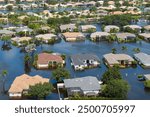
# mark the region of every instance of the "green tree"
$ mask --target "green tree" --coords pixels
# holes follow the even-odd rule
[[[0,39],[3,41],[2,49],[4,50],[8,50],[11,49],[11,42],[10,41],[11,37],[9,36],[4,36]]]
[[[40,83],[33,86],[31,86],[30,85],[29,90],[27,95],[38,99],[43,99],[48,95],[50,94],[53,88],[53,86],[49,83],[42,83],[44,84]]]
[[[121,50],[124,51],[126,51],[128,49],[127,46],[122,46]]]
[[[9,36],[4,36],[0,39],[4,42],[3,45],[9,45],[11,37]]]
[[[62,82],[64,78],[65,79],[66,79],[70,78],[70,74],[69,71],[63,68],[58,68],[52,72],[53,79],[54,77],[57,81],[58,82]]]
[[[139,53],[141,51],[140,48],[134,48],[133,51],[137,53]]]
[[[105,16],[105,17],[101,19],[104,25],[116,25],[120,27],[124,27],[122,26],[129,25],[133,19],[134,20],[135,20],[139,17],[133,17],[132,15],[128,14],[125,14],[121,15],[111,15]]]
[[[2,92],[5,93],[5,89],[6,77],[8,73],[8,71],[7,70],[3,70],[0,75],[0,78],[2,82],[2,88],[3,88]]]
[[[112,53],[115,54],[116,54],[116,50],[117,52],[116,48],[112,48]]]
[[[122,79],[122,76],[119,70],[119,67],[115,66],[111,68],[110,68],[103,74],[102,79],[103,83],[106,84],[111,80],[114,79]]]
[[[128,92],[129,88],[129,87],[128,83],[124,80],[120,79],[113,79],[115,80],[110,80],[107,84],[105,88],[102,93],[103,96],[110,98],[122,99],[126,99],[127,97]]]
[[[5,8],[9,11],[12,11],[13,10],[13,6],[11,5],[9,5]]]
[[[150,80],[146,80],[145,82],[144,80],[144,85],[146,88],[150,88]]]
[[[30,72],[31,68],[31,56],[28,54],[27,53],[24,57],[24,62],[25,72]]]

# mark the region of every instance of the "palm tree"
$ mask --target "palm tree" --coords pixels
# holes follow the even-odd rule
[[[29,54],[26,54],[24,57],[24,62],[25,72],[30,72],[31,68],[31,58]]]
[[[3,70],[1,74],[0,78],[2,81],[2,88],[3,86],[2,90],[3,88],[2,92],[5,93],[5,89],[6,77],[8,73],[7,70]]]

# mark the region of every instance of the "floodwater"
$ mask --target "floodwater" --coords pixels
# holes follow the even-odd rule
[[[43,47],[39,46],[38,45],[36,53],[40,53],[44,50],[49,50],[67,55],[66,64],[66,68],[70,71],[72,78],[76,77],[89,76],[96,76],[100,80],[102,75],[107,69],[107,67],[103,64],[102,59],[104,54],[109,53],[110,53],[112,48],[116,48],[117,49],[117,53],[126,53],[132,56],[135,52],[134,53],[133,48],[140,48],[142,52],[144,52],[148,54],[150,54],[150,44],[146,42],[142,41],[143,42],[119,44],[116,42],[112,43],[104,42],[95,43],[90,41],[91,40],[87,40],[83,42],[66,42],[62,40],[60,43],[57,43],[53,45],[43,45]],[[15,47],[12,47],[12,49],[8,51],[4,51],[0,50],[0,70],[5,69],[7,69],[9,74],[8,73],[6,85],[6,89],[8,89],[15,78],[15,77],[24,73],[25,73],[24,66],[24,53],[20,53],[20,49]],[[144,69],[139,66],[135,67],[137,68],[130,68],[122,69],[120,70],[125,80],[127,80],[130,86],[130,90],[128,95],[128,99],[150,99],[150,92],[146,91],[145,91],[144,87],[143,82],[137,80],[137,76],[140,74],[146,74],[150,73],[150,69]],[[87,70],[83,71],[74,71],[74,70],[71,66],[69,57],[73,54],[77,54],[78,53],[93,53],[97,55],[101,60],[101,67]],[[52,80],[51,74],[51,70],[35,70],[33,67],[30,72],[29,75],[40,75],[46,78],[50,78]],[[54,93],[53,93],[46,98],[48,99],[58,99],[58,94]],[[0,99],[8,99],[8,97],[9,96],[0,94]],[[123,46],[127,46],[128,50],[126,51],[122,51],[121,48]],[[2,42],[0,42],[0,47],[2,46]]]

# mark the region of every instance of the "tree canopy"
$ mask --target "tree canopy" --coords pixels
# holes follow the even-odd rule
[[[126,99],[129,88],[129,87],[128,83],[124,80],[120,79],[112,79],[114,80],[110,80],[107,84],[105,88],[102,92],[103,96],[110,98],[122,99]]]
[[[122,79],[122,76],[120,72],[119,73],[119,68],[116,66],[112,67],[114,68],[110,68],[103,74],[102,79],[103,83],[106,84],[111,80],[114,79]]]
[[[53,88],[53,86],[49,83],[42,83],[44,84],[40,83],[33,86],[30,86],[29,88],[28,95],[32,97],[34,97],[38,99],[43,99],[48,95],[50,94]]]
[[[122,27],[126,25],[129,25],[130,24],[132,20],[136,20],[136,17],[132,17],[132,15],[128,14],[125,14],[121,15],[112,15],[108,16],[110,15],[104,17],[102,20],[102,23],[105,25],[116,25],[120,27]]]
[[[68,79],[70,76],[69,70],[68,72],[66,69],[62,68],[58,68],[52,72],[53,79],[54,77],[57,81],[58,82],[62,82],[63,79]]]

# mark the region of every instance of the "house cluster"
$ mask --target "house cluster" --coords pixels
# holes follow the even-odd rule
[[[109,15],[131,14],[136,16],[137,15],[141,15],[143,11],[138,7],[144,4],[145,6],[150,4],[149,0],[145,0],[142,4],[140,0],[128,0],[128,5],[125,0],[120,0],[117,2],[110,0],[101,0],[86,2],[88,1],[80,1],[76,2],[68,1],[70,2],[58,1],[56,0],[56,3],[50,1],[40,0],[19,0],[21,1],[13,0],[7,0],[7,5],[5,0],[0,0],[0,21],[3,24],[0,24],[0,38],[9,37],[11,41],[11,43],[20,47],[25,46],[25,50],[29,52],[36,49],[36,44],[53,44],[61,39],[63,39],[67,42],[82,41],[86,40],[87,37],[89,37],[91,41],[97,42],[102,41],[108,41],[113,40],[120,42],[131,42],[135,41],[139,38],[150,42],[150,25],[143,26],[135,25],[128,25],[121,27],[114,25],[106,25],[102,31],[98,31],[97,27],[89,23],[91,21],[99,21],[100,18]],[[57,83],[57,89],[66,88],[68,96],[72,96],[77,93],[84,96],[96,96],[100,93],[102,88],[101,83],[96,77],[90,76],[85,76],[85,77],[65,79],[63,83]],[[117,54],[109,53],[104,55],[103,56],[104,64],[108,67],[118,66],[122,68],[130,67],[136,63],[135,61],[144,68],[150,68],[150,55],[143,53],[138,53],[131,56],[127,54]],[[30,86],[33,86],[39,83],[48,83],[50,78],[44,78],[38,75],[34,76],[30,76],[24,73],[23,75],[16,77],[11,86],[8,92],[10,98],[22,97],[23,95],[28,93]],[[46,52],[38,53],[34,60],[34,67],[39,70],[50,69],[55,69],[59,67],[65,67],[66,61],[64,55],[59,53]],[[78,54],[67,56],[70,60],[70,64],[75,71],[79,71],[89,69],[98,68],[102,63],[100,59],[96,54],[90,53],[82,53]],[[49,18],[61,18],[63,17],[69,17],[72,23],[64,23],[60,24],[55,27],[51,26],[47,23]],[[15,16],[17,21],[19,21],[15,23],[22,23],[20,24],[11,24],[10,17]],[[150,75],[148,74],[143,76],[146,80],[150,80]],[[144,8],[144,14],[145,13],[149,13],[150,8]],[[29,18],[33,19],[36,18],[34,21],[30,20],[30,23],[25,20]],[[16,11],[23,11],[25,12],[22,14]],[[85,22],[86,20],[86,24],[82,23],[82,21]],[[39,25],[32,26],[37,23]],[[80,20],[79,24],[77,21]]]
[[[18,2],[15,0],[8,0],[8,4],[4,4],[6,3],[6,0],[0,0],[1,5],[0,6],[0,10],[5,10],[5,11],[9,10],[12,11],[19,10],[27,12],[30,10],[32,11],[32,10],[42,9],[40,14],[38,13],[34,13],[32,12],[32,15],[38,16],[43,18],[62,17],[59,12],[58,8],[62,8],[61,9],[66,12],[63,15],[69,17],[67,16],[71,16],[75,18],[85,16],[91,16],[91,18],[96,17],[110,15],[125,14],[129,14],[138,15],[143,13],[139,7],[142,4],[145,6],[149,4],[149,1],[146,1],[142,3],[138,1],[139,0],[129,0],[127,5],[125,0],[120,0],[116,2],[111,0],[106,1],[106,0],[89,1],[88,3],[86,0],[75,2],[70,1],[66,2],[63,0],[59,1],[55,0],[51,1],[39,0],[38,1],[32,0],[21,0]],[[144,11],[147,12],[149,8],[148,6]],[[93,11],[95,10],[90,10],[94,7],[97,10]],[[68,8],[71,8],[71,10],[68,10]],[[5,15],[5,13],[1,13],[4,15]],[[119,8],[118,10],[118,6],[119,4]],[[83,9],[82,10],[78,10],[79,9]],[[76,9],[78,9],[77,10],[73,10]]]
[[[61,89],[66,89],[68,96],[74,96],[75,94],[79,94],[83,96],[98,96],[101,91],[101,86],[102,82],[97,79],[96,77],[90,76],[85,76],[85,77],[66,79],[65,78],[63,83],[57,83],[57,86],[58,90]],[[150,55],[149,55],[145,53],[139,53],[134,55],[135,60],[130,56],[126,54],[116,54],[108,53],[110,54],[106,54],[102,57],[104,58],[104,62],[108,67],[112,67],[116,65],[122,68],[129,67],[130,67],[135,63],[132,63],[136,60],[142,67],[146,68],[150,68]],[[23,95],[28,93],[30,86],[32,86],[36,84],[41,83],[49,82],[49,80],[48,78],[44,78],[40,76],[31,76],[24,74],[23,75],[16,77],[16,78],[12,84],[8,92],[10,98],[21,98]],[[89,68],[98,67],[100,64],[100,60],[96,55],[92,54],[79,54],[75,55],[72,55],[71,58],[71,64],[74,68],[76,70],[83,70],[87,68]],[[62,65],[63,65],[65,61],[61,58],[60,54],[53,53],[42,53],[38,55],[37,62],[37,68],[40,69],[46,69],[51,65],[53,66],[60,63]],[[149,80],[150,80],[150,75],[148,74],[146,75],[144,75],[144,79]]]
[[[138,25],[127,25],[123,27],[123,31],[121,33],[120,31],[120,27],[113,25],[108,25],[104,27],[104,31],[97,31],[97,30],[96,26],[92,25],[82,25],[78,27],[75,26],[75,24],[68,24],[66,25],[61,25],[60,28],[62,33],[62,37],[67,41],[72,41],[85,40],[86,34],[85,36],[85,32],[90,34],[90,39],[93,41],[109,41],[107,40],[111,39],[112,35],[114,35],[116,40],[119,42],[133,42],[137,40],[137,38],[138,38],[142,39],[146,41],[150,41],[150,27],[149,25],[142,27]],[[144,30],[144,32],[141,31]],[[63,26],[63,28],[61,27]],[[75,30],[77,31],[74,31]],[[63,33],[64,32],[66,33]]]
[[[103,55],[103,59],[104,63],[107,67],[112,67],[117,66],[121,68],[131,67],[136,64],[138,63],[144,68],[150,68],[150,55],[149,55],[145,53],[139,52],[141,53],[134,54],[133,57],[127,54],[121,54],[123,53],[117,54],[110,53]],[[100,67],[101,63],[101,61],[99,57],[95,54],[89,53],[79,53],[81,54],[76,54],[66,57],[69,57],[71,61],[71,65],[75,71],[80,71],[88,69],[97,68],[95,67]],[[61,54],[57,53],[48,53],[44,52],[37,55],[37,58],[35,58],[35,63],[36,63],[35,67],[38,69],[47,69],[51,68],[64,67],[66,62],[65,63],[65,58]]]

